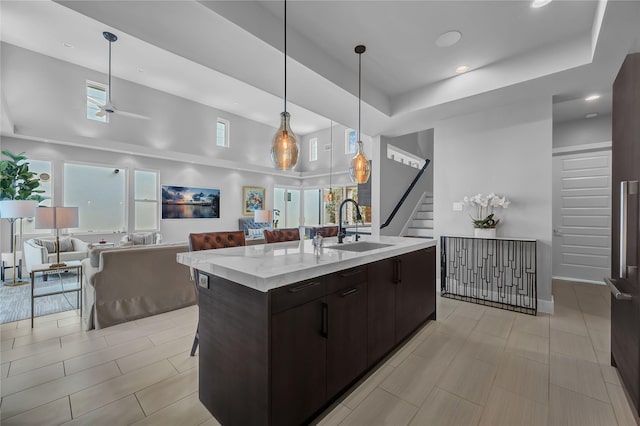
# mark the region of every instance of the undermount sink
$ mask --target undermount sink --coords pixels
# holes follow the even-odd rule
[[[326,248],[341,250],[357,252],[363,252],[386,247],[392,246],[392,244],[377,243],[373,242],[364,241],[360,242],[347,243],[329,246]]]

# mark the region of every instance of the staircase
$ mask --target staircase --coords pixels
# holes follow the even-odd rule
[[[413,216],[409,221],[406,235],[412,237],[429,238],[433,238],[433,196],[426,193],[414,212]]]

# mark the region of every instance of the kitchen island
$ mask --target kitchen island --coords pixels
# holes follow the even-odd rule
[[[178,254],[178,261],[199,271],[199,331],[200,335],[199,376],[200,400],[221,424],[228,425],[296,425],[310,421],[428,320],[435,319],[435,240],[394,237],[367,237],[360,241],[338,245],[335,238],[326,238],[322,248],[315,248],[311,240],[221,249]]]

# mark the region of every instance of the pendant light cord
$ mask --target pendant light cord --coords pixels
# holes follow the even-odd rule
[[[359,53],[359,81],[358,96],[359,100],[358,109],[358,142],[361,141],[361,59],[362,55],[363,54]]]
[[[284,0],[284,112],[286,113],[287,83],[287,2],[288,1]]]
[[[330,144],[331,148],[330,153],[330,193],[332,190],[332,166],[333,146],[333,123],[331,119],[330,139]]]

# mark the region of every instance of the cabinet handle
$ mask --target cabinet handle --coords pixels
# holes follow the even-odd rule
[[[309,282],[293,288],[292,288],[288,290],[290,293],[295,293],[303,290],[307,288],[321,284],[320,282]]]
[[[328,304],[323,302],[322,304],[321,319],[321,335],[326,338],[328,338]]]
[[[393,282],[394,284],[398,284],[402,282],[401,273],[401,259],[395,259],[393,262],[394,267],[393,268]]]
[[[341,297],[345,297],[358,292],[360,290],[357,288],[352,288],[340,294]]]
[[[359,269],[348,272],[342,273],[339,275],[342,277],[347,277],[359,274],[362,272],[362,269]]]

